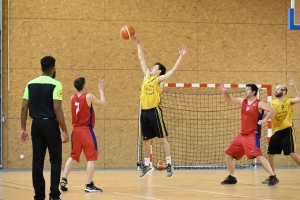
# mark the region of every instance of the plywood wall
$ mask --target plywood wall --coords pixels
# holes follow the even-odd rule
[[[71,134],[71,124],[69,98],[76,91],[73,85],[73,80],[80,76],[86,77],[91,93],[98,95],[97,82],[99,78],[106,78],[106,93],[108,104],[106,108],[96,108],[96,124],[95,131],[99,145],[99,158],[97,168],[122,168],[135,167],[137,159],[137,134],[138,130],[139,88],[143,78],[137,54],[137,45],[132,41],[123,40],[118,33],[125,24],[133,26],[142,43],[149,68],[157,61],[162,62],[170,71],[179,56],[177,49],[184,44],[188,45],[189,51],[177,72],[170,82],[209,83],[223,82],[228,83],[257,83],[274,84],[285,83],[286,74],[291,74],[300,85],[299,55],[300,51],[300,31],[287,31],[287,16],[288,0],[153,0],[91,0],[87,1],[77,0],[10,0],[10,6],[6,0],[3,5],[4,11],[3,95],[3,111],[5,119],[3,126],[3,168],[31,168],[31,143],[24,144],[19,141],[21,104],[23,92],[27,82],[41,74],[39,61],[45,54],[56,57],[57,79],[63,83],[63,107],[69,132]],[[296,113],[294,117],[295,127],[300,133],[300,106],[295,106]],[[279,157],[277,164],[288,165],[295,165],[290,158]],[[70,150],[70,143],[63,145],[63,164],[68,157]],[[83,156],[80,163],[74,167],[85,167],[86,162]],[[25,155],[25,159],[20,161],[20,154]],[[45,167],[49,167],[48,158],[46,158]],[[27,125],[30,132],[30,119]],[[290,95],[295,95],[292,89]]]

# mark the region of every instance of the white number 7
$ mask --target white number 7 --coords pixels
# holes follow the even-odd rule
[[[76,116],[79,110],[79,103],[77,102],[75,102],[75,106],[77,107],[76,112]]]

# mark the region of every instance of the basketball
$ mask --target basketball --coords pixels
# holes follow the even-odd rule
[[[159,160],[158,162],[157,160],[156,167],[158,170],[163,170],[165,167],[165,162],[163,160]]]
[[[135,30],[130,26],[125,26],[121,28],[120,33],[121,37],[126,40],[127,40],[133,36],[135,35]]]

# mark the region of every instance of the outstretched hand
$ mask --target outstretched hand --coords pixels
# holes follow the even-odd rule
[[[183,45],[181,49],[177,49],[179,50],[179,54],[182,56],[184,56],[188,50],[187,46],[185,45]]]
[[[217,86],[221,92],[226,91],[226,88],[224,87],[224,83],[220,82],[222,83],[218,83]]]
[[[131,35],[131,39],[137,42],[137,44],[140,44],[141,42],[139,38],[137,36],[133,35],[132,37]]]
[[[99,91],[102,90],[104,90],[105,86],[105,82],[104,79],[99,79],[99,82],[98,87]]]
[[[292,77],[288,75],[287,78],[287,85],[292,86],[296,85],[295,84],[295,82]]]

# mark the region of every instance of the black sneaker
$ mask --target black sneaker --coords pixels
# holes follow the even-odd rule
[[[221,182],[221,185],[230,184],[236,184],[237,183],[237,179],[234,177],[230,175],[224,179],[225,180]]]
[[[68,190],[67,183],[68,185],[67,179],[63,178],[62,179],[60,182],[61,190],[63,191],[67,191]]]
[[[274,175],[269,177],[269,181],[268,186],[273,186],[279,183],[279,179],[275,176],[277,175]]]
[[[166,177],[171,178],[172,177],[174,173],[174,169],[172,165],[170,164],[168,164],[166,168],[167,170]]]
[[[154,167],[150,166],[143,166],[143,170],[141,175],[139,176],[142,178],[149,174],[150,172],[154,170]]]
[[[102,189],[99,188],[94,185],[94,182],[89,183],[91,184],[86,184],[85,192],[94,193],[98,192],[102,192]]]
[[[51,197],[49,197],[49,200],[62,200],[60,198],[56,199],[55,199]]]

